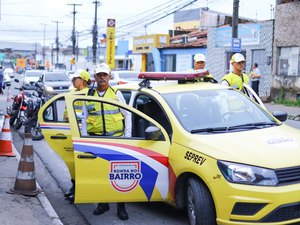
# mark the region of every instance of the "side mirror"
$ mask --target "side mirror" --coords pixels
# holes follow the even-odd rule
[[[14,81],[18,83],[19,81],[19,79],[14,79]]]
[[[146,140],[163,140],[163,137],[162,132],[159,127],[154,126],[150,126],[146,128],[145,132],[145,136]]]
[[[35,82],[35,87],[39,87],[39,81],[37,82]]]
[[[285,112],[279,111],[275,111],[271,114],[280,121],[283,122],[287,120],[287,113]]]

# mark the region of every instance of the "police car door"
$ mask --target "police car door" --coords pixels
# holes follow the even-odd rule
[[[67,114],[65,102],[65,95],[57,95],[45,103],[39,112],[39,122],[45,139],[49,145],[65,162],[69,170],[72,179],[76,178],[75,177],[74,170],[74,164],[73,145],[71,135],[70,125],[68,121],[64,116],[64,114]]]
[[[139,111],[125,104],[112,100],[96,97],[86,96],[78,98],[73,96],[67,99],[67,104],[71,126],[74,150],[76,184],[75,203],[108,202],[125,202],[148,201],[162,201],[167,199],[169,187],[168,170],[168,156],[170,145],[169,137],[164,129],[156,122]],[[132,126],[131,137],[117,136],[103,136],[99,130],[100,133],[94,130],[87,135],[84,135],[84,128],[72,125],[77,123],[73,108],[77,101],[83,101],[85,105],[103,105],[108,114],[107,106],[118,106],[130,113],[128,117],[132,118],[131,124]],[[88,120],[90,124],[98,124],[95,119],[93,121]],[[147,124],[147,132],[145,133],[145,124]],[[109,129],[108,124],[106,124],[106,129]],[[121,118],[113,118],[117,121]]]

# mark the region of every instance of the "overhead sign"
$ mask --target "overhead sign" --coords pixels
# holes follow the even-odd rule
[[[260,44],[260,37],[261,25],[259,24],[239,24],[238,29],[238,37],[241,38],[243,46],[258,45]],[[232,27],[220,27],[222,28],[217,28],[215,34],[215,46],[218,47],[230,47],[232,42]]]
[[[133,53],[150,53],[152,52],[152,48],[158,48],[165,44],[169,44],[170,40],[169,39],[169,35],[167,34],[156,34],[152,35],[147,35],[136,37],[134,37],[133,42]]]
[[[112,69],[116,68],[115,67],[115,19],[108,19],[107,21],[107,25],[106,46],[106,62],[110,67]]]
[[[241,52],[241,38],[232,38],[231,46],[232,50],[232,52]]]
[[[19,67],[24,67],[25,69],[26,65],[26,59],[24,58],[17,58],[16,61],[16,66]]]

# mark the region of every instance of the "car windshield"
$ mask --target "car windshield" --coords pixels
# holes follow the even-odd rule
[[[70,80],[66,74],[62,73],[49,73],[45,75],[45,79],[46,83],[48,80],[48,82],[61,81],[70,81]]]
[[[197,91],[172,93],[162,95],[183,127],[189,132],[194,133],[213,133],[228,132],[262,128],[279,125],[273,119],[270,115],[249,99],[243,94],[234,90],[201,90]]]
[[[26,72],[25,75],[25,77],[40,77],[43,73],[42,72],[34,71],[29,71],[31,72]]]

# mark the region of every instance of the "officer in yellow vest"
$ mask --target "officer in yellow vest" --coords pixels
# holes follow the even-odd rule
[[[206,58],[204,54],[198,53],[200,54],[195,54],[194,57],[194,67],[191,71],[201,70],[205,70]],[[207,76],[205,77],[212,78],[212,76],[213,75],[209,74],[207,75],[205,75]]]
[[[79,91],[85,94],[88,92],[88,86],[91,84],[90,75],[87,71],[79,69],[77,70],[76,70],[71,80],[74,88],[69,92],[77,92]],[[77,101],[74,104],[74,108],[76,112],[76,116],[81,119],[82,112],[83,102]],[[67,109],[64,112],[64,121],[68,121]]]
[[[116,106],[108,104],[104,104],[93,102],[87,102],[83,108],[82,131],[83,135],[90,135],[113,136],[120,136],[131,137],[131,116],[130,112]],[[115,88],[109,86],[109,81],[111,77],[111,71],[108,65],[104,63],[102,63],[95,68],[95,73],[94,77],[97,84],[97,88],[92,94],[89,90],[89,95],[112,99],[125,103],[126,102],[121,92]],[[117,214],[120,220],[126,220],[129,218],[125,208],[125,203],[117,203]],[[97,207],[94,211],[94,215],[99,215],[110,209],[108,203],[99,203]]]
[[[87,71],[78,69],[74,74],[72,79],[72,83],[74,88],[69,92],[81,92],[85,95],[88,91],[88,85],[90,85],[91,84],[90,75]],[[71,178],[72,186],[69,190],[69,192],[64,195],[67,201],[74,202],[75,184],[75,180]],[[74,108],[76,113],[77,119],[81,119],[82,115],[83,102],[81,101],[76,101],[74,104]],[[64,121],[68,123],[68,116],[67,111],[65,108],[64,115]]]
[[[234,71],[226,75],[222,78],[221,84],[235,88],[239,90],[240,91],[242,91],[243,87],[243,84],[248,84],[249,80],[249,79],[248,75],[242,72],[244,68],[245,64],[245,59],[243,55],[239,53],[235,53],[232,57],[231,59],[231,63]]]

